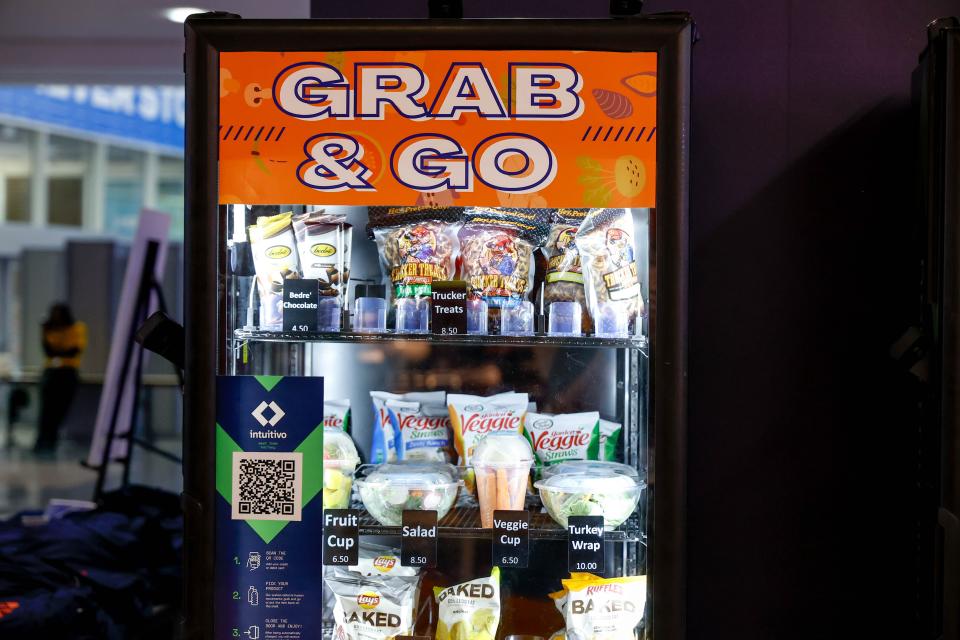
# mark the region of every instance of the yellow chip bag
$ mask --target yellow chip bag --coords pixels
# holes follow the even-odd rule
[[[434,593],[439,605],[439,619],[435,640],[495,640],[500,617],[500,607],[499,568],[494,566],[489,577],[479,578],[460,584],[449,587],[434,587]]]
[[[587,574],[579,574],[562,581],[566,595],[564,600],[563,592],[550,595],[562,609],[566,623],[566,640],[620,640],[634,637],[634,631],[643,619],[646,596],[646,576],[629,576],[607,579]]]

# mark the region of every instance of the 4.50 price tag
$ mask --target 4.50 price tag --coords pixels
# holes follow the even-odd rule
[[[323,564],[327,566],[349,566],[358,564],[359,532],[359,511],[354,509],[328,509],[323,511]]]
[[[319,285],[317,280],[305,279],[288,279],[283,281],[282,308],[283,328],[284,332],[312,332],[318,330],[318,311]]]
[[[405,566],[430,568],[437,565],[437,548],[438,520],[436,511],[404,510],[402,516],[401,545],[401,565]]]
[[[508,568],[524,568],[528,567],[529,551],[529,525],[530,513],[525,510],[495,510],[493,517],[492,563],[497,566]]]
[[[572,572],[586,572],[603,575],[605,571],[604,554],[604,518],[600,516],[568,516],[568,570]]]

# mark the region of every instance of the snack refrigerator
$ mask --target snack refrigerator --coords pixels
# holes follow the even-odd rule
[[[682,13],[601,20],[262,21],[215,13],[190,17],[185,26],[187,111],[185,448],[185,637],[263,640],[418,638],[490,640],[684,638],[689,115],[691,19]]]

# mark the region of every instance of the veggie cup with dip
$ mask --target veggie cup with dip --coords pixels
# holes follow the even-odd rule
[[[616,463],[606,463],[606,468],[593,462],[588,470],[574,470],[569,472],[559,469],[550,476],[535,483],[546,510],[557,523],[566,528],[568,516],[585,515],[603,516],[606,530],[613,529],[626,521],[636,508],[643,486],[635,470]],[[563,463],[559,468],[571,463]]]
[[[357,486],[365,508],[382,525],[401,526],[403,510],[433,510],[438,512],[438,519],[442,519],[449,511],[455,502],[460,483],[456,468],[446,463],[410,460],[380,465],[364,478],[357,480]]]
[[[338,427],[324,427],[323,436],[324,462],[323,485],[323,508],[328,509],[349,509],[353,480],[353,475],[360,460],[356,447],[350,436]]]
[[[493,528],[493,515],[495,510],[523,510],[530,471],[533,464],[533,452],[528,442],[520,433],[502,431],[488,434],[477,446],[473,454],[472,463],[474,469],[481,517],[482,528]]]

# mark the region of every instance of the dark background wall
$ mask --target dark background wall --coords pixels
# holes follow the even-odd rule
[[[691,363],[688,622],[691,638],[912,638],[915,584],[913,510],[915,426],[910,420],[911,396],[886,350],[914,318],[919,276],[911,252],[916,219],[912,203],[914,184],[914,130],[910,110],[910,77],[925,42],[925,25],[935,17],[960,13],[958,0],[806,0],[648,0],[646,11],[690,10],[703,37],[695,48],[693,83]],[[539,2],[465,0],[467,16],[594,17],[605,15],[607,3],[595,0]],[[313,17],[425,17],[427,0],[352,0],[348,3],[313,0]]]

